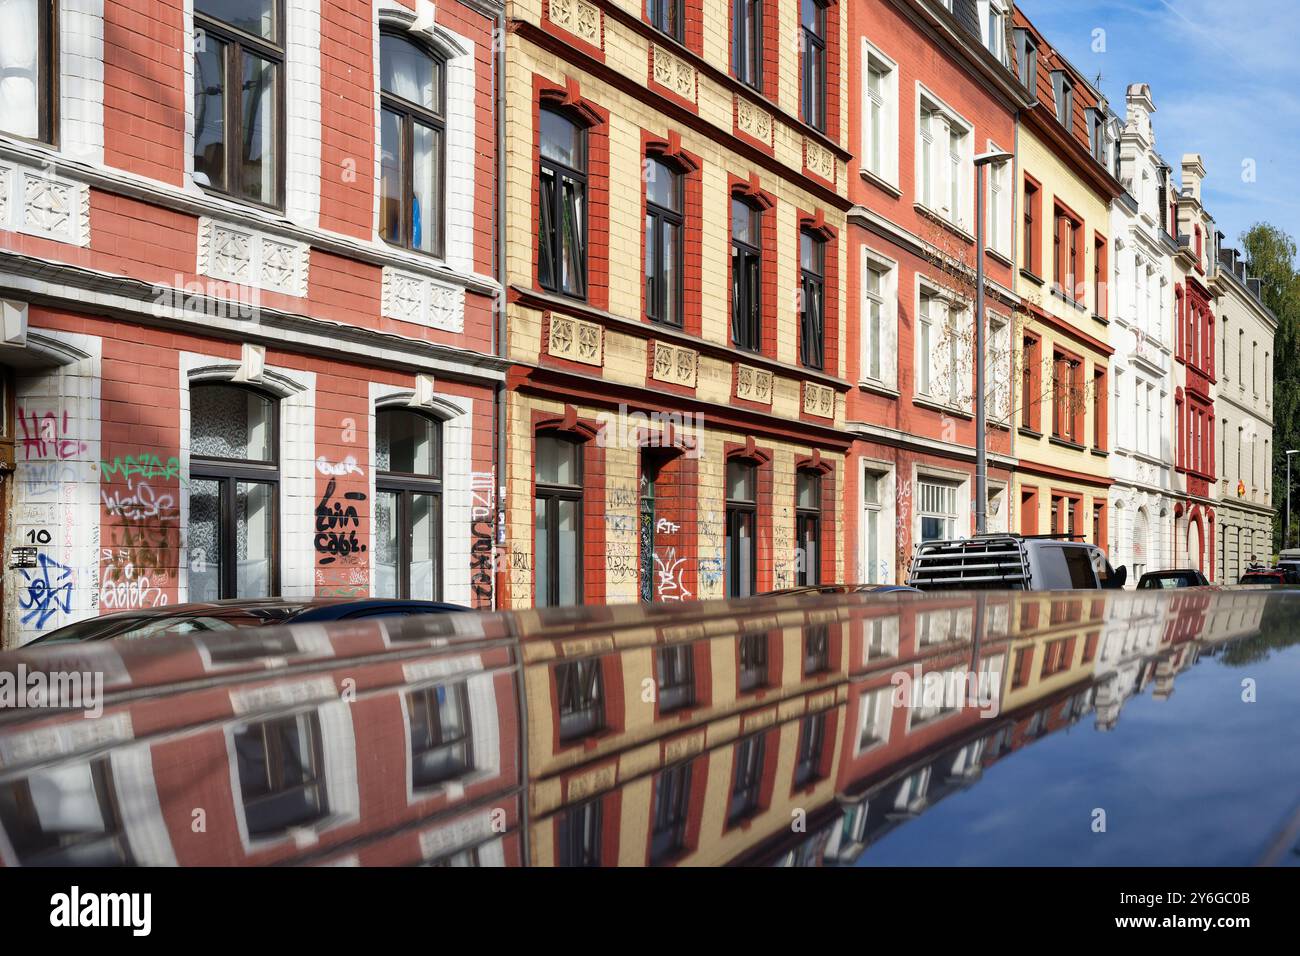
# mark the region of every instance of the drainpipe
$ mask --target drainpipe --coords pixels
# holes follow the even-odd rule
[[[506,232],[504,225],[506,202],[506,170],[505,107],[506,76],[505,33],[506,28],[504,3],[500,3],[495,14],[493,26],[493,107],[495,114],[495,143],[496,175],[493,224],[495,243],[495,272],[500,287],[494,304],[493,355],[504,358],[508,351],[506,319],[507,282]],[[497,512],[494,528],[496,535],[493,545],[492,579],[493,609],[500,608],[497,567],[498,545],[504,541],[506,444],[506,385],[499,381],[494,391],[494,501]]]

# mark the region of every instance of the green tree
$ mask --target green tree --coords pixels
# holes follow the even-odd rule
[[[1274,490],[1285,489],[1286,449],[1300,448],[1300,275],[1296,267],[1297,244],[1289,234],[1270,224],[1259,222],[1242,234],[1241,241],[1246,253],[1248,274],[1261,279],[1261,299],[1277,318],[1278,326],[1273,353],[1273,377],[1274,459],[1272,465]],[[1287,492],[1272,497],[1279,510],[1274,522],[1274,545],[1279,548],[1285,546],[1281,539]]]

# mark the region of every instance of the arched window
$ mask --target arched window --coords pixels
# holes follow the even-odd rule
[[[273,596],[279,591],[277,547],[279,467],[278,462],[278,403],[274,398],[254,389],[222,383],[193,385],[190,390],[189,595],[191,601]]]
[[[543,434],[536,439],[535,508],[535,605],[552,606],[581,604],[583,599],[582,565],[583,485],[583,457],[581,443],[561,435]]]
[[[757,467],[754,463],[745,459],[734,458],[727,461],[726,476],[726,536],[725,553],[727,597],[741,597],[753,595],[756,590],[756,564]]]
[[[0,105],[0,131],[28,139],[54,143],[55,100],[53,79],[57,63],[57,46],[54,34],[53,0],[5,0],[0,6]]]
[[[425,415],[405,408],[379,410],[376,415],[375,467],[376,478],[374,547],[375,557],[375,579],[373,592],[376,597],[434,600],[441,600],[442,446],[440,423]]]
[[[445,157],[445,63],[407,38],[383,31],[380,38],[381,140],[381,179],[380,234],[386,242],[441,256],[443,251],[443,209]]]
[[[285,40],[282,0],[194,0],[195,29],[202,32],[203,43],[194,45],[194,179],[199,185],[266,206],[281,206],[282,163],[285,125],[283,110]]]
[[[581,299],[586,297],[587,275],[587,130],[567,116],[553,109],[541,108],[540,113],[540,138],[539,281],[543,288]]]

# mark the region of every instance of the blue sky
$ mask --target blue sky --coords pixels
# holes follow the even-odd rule
[[[1248,3],[1217,0],[1017,0],[1017,5],[1090,81],[1102,74],[1100,87],[1117,114],[1124,116],[1124,91],[1131,82],[1149,82],[1157,109],[1154,119],[1157,150],[1179,175],[1183,153],[1200,152],[1207,169],[1203,198],[1229,246],[1239,246],[1239,234],[1257,220],[1269,221],[1300,241],[1300,5],[1294,0],[1252,0]],[[1244,181],[1243,162],[1254,160],[1254,182]]]

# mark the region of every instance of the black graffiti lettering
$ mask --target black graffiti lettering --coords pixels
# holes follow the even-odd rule
[[[360,525],[357,509],[352,503],[345,505],[334,499],[337,481],[331,477],[315,510],[316,522],[315,550],[320,556],[318,564],[325,565],[333,563],[336,557],[345,557],[366,552],[366,546],[359,541],[356,530]],[[347,492],[342,496],[345,502],[364,502],[367,496],[360,492]]]

